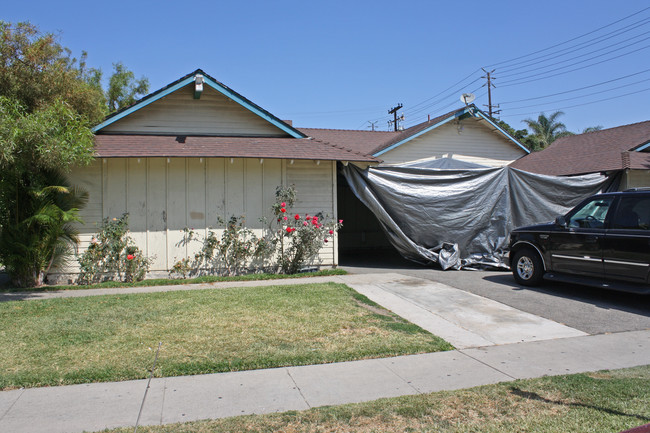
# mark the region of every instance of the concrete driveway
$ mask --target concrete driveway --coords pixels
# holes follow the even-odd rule
[[[351,273],[375,273],[394,272],[434,281],[497,301],[522,311],[555,321],[590,334],[600,334],[650,329],[650,296],[644,296],[604,290],[569,284],[545,282],[540,287],[532,288],[517,285],[510,272],[498,271],[445,271],[429,266],[422,266],[392,255],[378,256],[359,256],[341,259],[341,267]]]

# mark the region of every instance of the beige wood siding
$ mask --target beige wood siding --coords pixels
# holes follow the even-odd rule
[[[206,85],[200,99],[194,99],[194,84],[191,84],[156,101],[103,128],[103,132],[111,133],[189,135],[203,135],[201,134],[236,136],[287,136],[286,133],[259,116]]]
[[[187,247],[181,243],[184,227],[192,228],[204,238],[210,228],[214,228],[220,237],[221,231],[217,223],[218,217],[244,216],[247,224],[260,236],[266,227],[260,220],[263,216],[271,221],[276,186],[294,184],[298,192],[298,202],[293,210],[301,214],[322,212],[333,217],[336,215],[335,162],[296,161],[292,163],[280,160],[205,158],[116,158],[96,161],[89,167],[75,169],[70,177],[71,182],[86,189],[90,195],[89,204],[80,212],[85,224],[80,226],[81,236],[80,253],[84,251],[104,218],[116,218],[128,211],[131,235],[141,249],[150,257],[155,257],[151,271],[163,272],[169,270],[175,262],[197,251],[199,244],[194,242]],[[322,265],[337,264],[336,240],[332,240],[321,251]],[[66,271],[75,272],[77,267],[73,266]]]
[[[313,215],[319,212],[330,219],[337,219],[336,176],[336,162],[324,161],[319,162],[308,160],[301,161],[285,162],[286,172],[286,185],[295,185],[298,199],[293,210],[302,216],[306,213]],[[327,243],[321,250],[319,254],[324,265],[333,265],[338,264],[338,239],[334,238]]]
[[[625,174],[621,187],[622,190],[629,188],[650,187],[650,170],[628,170]]]
[[[396,164],[423,159],[434,158],[452,157],[461,160],[494,167],[504,166],[526,154],[524,150],[498,133],[491,130],[491,126],[482,120],[471,118],[460,120],[460,125],[454,120],[379,156],[385,162],[382,164]]]

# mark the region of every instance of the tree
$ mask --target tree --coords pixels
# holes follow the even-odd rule
[[[83,195],[70,186],[62,175],[73,166],[88,164],[93,158],[93,135],[90,127],[103,118],[106,112],[103,93],[98,86],[97,71],[85,69],[85,52],[80,63],[70,56],[70,51],[60,46],[53,35],[41,33],[30,23],[11,24],[0,21],[0,260],[17,286],[30,286],[42,284],[48,270],[66,257],[76,240],[71,223],[79,221],[78,211],[83,204]]]
[[[603,126],[599,125],[598,126],[594,126],[585,128],[583,129],[582,134],[599,131],[603,129]]]
[[[133,72],[129,70],[120,62],[112,64],[114,69],[109,81],[109,85],[106,94],[107,103],[109,111],[114,111],[119,110],[132,104],[140,98],[148,93],[149,89],[149,83],[147,78],[143,77],[137,80]]]
[[[564,123],[558,121],[558,118],[564,114],[562,111],[557,111],[546,117],[545,113],[541,113],[536,120],[530,119],[522,120],[532,132],[529,136],[529,148],[534,151],[543,149],[559,138],[574,134],[568,131]]]

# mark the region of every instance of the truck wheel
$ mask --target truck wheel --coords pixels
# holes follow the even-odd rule
[[[512,269],[513,275],[517,283],[526,286],[535,286],[540,284],[543,277],[544,271],[541,259],[538,254],[538,253],[529,248],[525,248],[515,252]]]

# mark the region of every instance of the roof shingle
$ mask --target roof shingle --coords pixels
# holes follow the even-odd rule
[[[101,134],[95,136],[95,152],[97,156],[106,158],[117,157],[213,157],[299,159],[328,160],[364,162],[380,162],[377,158],[314,139],[234,137],[206,136],[185,136],[135,135],[117,135]]]
[[[560,138],[542,151],[534,152],[511,163],[511,167],[535,173],[551,175],[573,175],[618,170],[628,168],[650,168],[650,153],[631,151],[650,142],[650,121],[638,123],[577,135]]]

